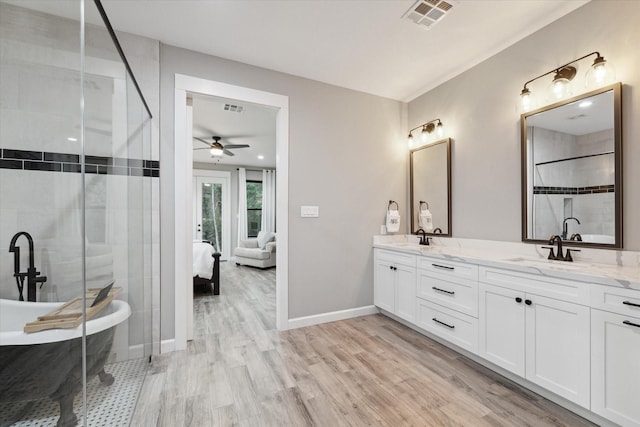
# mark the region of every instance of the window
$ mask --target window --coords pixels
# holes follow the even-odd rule
[[[246,185],[247,207],[247,221],[248,237],[256,237],[261,228],[262,206],[262,181],[251,181],[247,180]]]

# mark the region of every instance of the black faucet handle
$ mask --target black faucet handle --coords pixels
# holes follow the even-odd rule
[[[565,261],[572,262],[573,262],[573,259],[571,255],[571,252],[579,252],[582,250],[578,249],[567,248],[566,250],[566,254],[563,260]]]
[[[555,260],[556,258],[553,247],[546,246],[542,246],[543,249],[549,249],[550,251],[548,256],[547,259],[551,260]]]

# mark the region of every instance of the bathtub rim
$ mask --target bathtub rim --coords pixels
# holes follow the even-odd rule
[[[16,331],[0,331],[0,347],[5,346],[44,344],[69,340],[82,337],[83,329],[82,324],[77,327],[70,329],[54,329],[31,333],[26,333],[22,330]],[[126,320],[131,314],[131,309],[128,303],[122,300],[113,300],[104,310],[111,308],[111,313],[100,314],[96,317],[86,322],[86,332],[88,336],[116,326]],[[65,303],[51,303],[27,302],[3,299],[0,299],[0,307],[6,307],[10,306],[18,308],[23,304],[38,305],[44,311],[40,314],[45,314],[53,309]]]

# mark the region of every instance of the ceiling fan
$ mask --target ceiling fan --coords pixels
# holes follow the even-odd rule
[[[194,150],[201,150],[206,149],[210,150],[210,154],[213,156],[221,156],[224,154],[230,156],[234,156],[234,153],[229,150],[233,149],[244,148],[248,148],[251,146],[247,144],[228,144],[224,145],[220,143],[221,137],[217,136],[212,136],[213,142],[209,142],[204,139],[197,137],[193,137],[194,139],[199,141],[209,146],[205,148],[194,148]]]

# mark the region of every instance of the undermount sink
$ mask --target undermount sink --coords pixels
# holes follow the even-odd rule
[[[587,268],[591,265],[585,263],[579,262],[574,262],[560,261],[536,258],[524,257],[514,257],[505,259],[503,261],[519,263],[523,265],[532,267],[541,268],[547,268],[563,270],[578,270]]]

